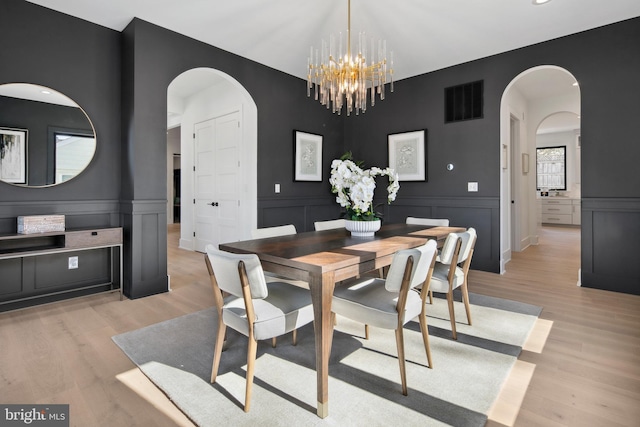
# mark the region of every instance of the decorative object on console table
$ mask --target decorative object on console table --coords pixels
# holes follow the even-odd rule
[[[387,176],[390,182],[387,187],[388,197],[388,203],[394,201],[399,190],[398,175],[392,168],[383,169],[376,167],[364,170],[360,167],[362,162],[353,162],[351,152],[347,152],[339,159],[333,160],[330,181],[333,193],[337,194],[336,202],[346,209],[346,221],[345,228],[350,231],[354,237],[361,237],[372,236],[381,226],[381,214],[374,211],[373,199],[376,186],[375,177],[380,176]],[[358,223],[372,223],[370,224],[356,224]]]
[[[20,234],[28,234],[41,233],[65,231],[65,215],[42,215],[40,216],[19,216],[17,220],[17,232]]]

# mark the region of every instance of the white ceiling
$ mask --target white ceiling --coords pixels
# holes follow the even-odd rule
[[[77,104],[66,96],[50,88],[31,84],[19,83],[0,84],[0,96],[3,96],[47,103],[74,107],[78,107]]]
[[[572,131],[575,132],[579,132],[580,128],[580,117],[574,113],[566,112],[560,112],[549,116],[541,122],[536,132],[538,135],[551,133]]]
[[[351,5],[352,33],[365,31],[368,37],[385,39],[394,56],[394,75],[398,80],[630,18],[640,16],[640,0],[555,0],[540,6],[533,5],[531,0],[386,0],[353,0]],[[310,47],[319,48],[322,39],[328,40],[330,34],[347,33],[347,0],[109,0],[103,1],[71,0],[28,0],[34,3],[120,31],[135,17],[183,34],[298,77],[305,78]]]
[[[399,80],[593,28],[640,16],[640,0],[553,0],[547,4],[536,6],[529,0],[399,0],[392,3],[388,0],[352,0],[351,5],[351,25],[354,41],[358,32],[365,31],[368,37],[386,40],[389,51],[393,51],[394,79]],[[305,78],[310,47],[318,48],[333,33],[337,40],[341,31],[346,40],[347,18],[347,0],[180,0],[118,0],[98,1],[76,0],[27,0],[33,3],[93,22],[121,32],[135,17],[188,36],[300,78]],[[537,71],[521,77],[514,86],[527,98],[532,100],[555,96],[579,96],[579,89],[573,86],[574,79],[565,72],[551,69]],[[216,82],[216,77],[207,70],[193,70],[174,81],[169,89],[169,97],[184,98]],[[554,122],[544,123],[538,132],[551,132],[579,127],[579,118],[559,115]]]

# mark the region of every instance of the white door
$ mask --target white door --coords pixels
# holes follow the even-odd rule
[[[239,240],[240,232],[237,222],[239,217],[240,203],[240,165],[239,161],[241,136],[240,117],[238,111],[227,115],[199,123],[194,126],[195,150],[195,234],[194,239],[196,251],[203,252],[206,245],[211,244],[216,247],[220,243],[235,241]]]

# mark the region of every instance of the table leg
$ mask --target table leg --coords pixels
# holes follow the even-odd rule
[[[314,321],[316,356],[317,388],[317,414],[320,418],[324,418],[328,416],[328,380],[329,360],[331,349],[333,334],[333,324],[331,320],[331,306],[333,293],[335,285],[334,274],[332,271],[321,275],[311,275],[309,283],[314,312]]]

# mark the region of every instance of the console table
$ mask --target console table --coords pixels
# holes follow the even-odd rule
[[[0,311],[26,307],[31,305],[101,292],[119,291],[122,300],[123,268],[123,231],[121,227],[114,228],[82,229],[43,233],[0,235]]]

